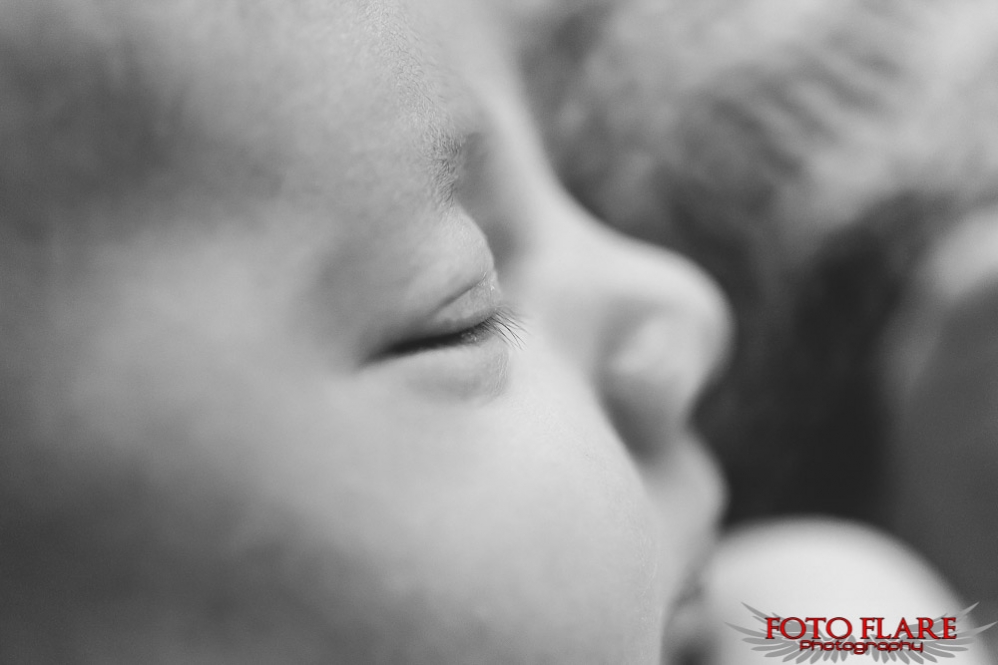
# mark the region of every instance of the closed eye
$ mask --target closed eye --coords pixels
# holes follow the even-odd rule
[[[499,338],[511,347],[520,347],[522,343],[523,325],[519,317],[509,307],[503,306],[493,311],[490,315],[481,321],[465,329],[438,335],[432,335],[401,342],[389,348],[385,353],[385,357],[396,357],[456,347],[477,345],[493,338]]]

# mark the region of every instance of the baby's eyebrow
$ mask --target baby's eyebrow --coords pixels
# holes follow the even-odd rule
[[[454,201],[457,186],[462,176],[468,157],[467,153],[471,143],[478,137],[484,134],[487,125],[485,111],[475,96],[465,88],[460,87],[456,99],[451,99],[441,118],[428,133],[429,152],[431,156],[432,186],[437,202],[446,207]]]
[[[435,196],[440,204],[447,205],[453,200],[455,191],[463,165],[465,149],[468,139],[467,134],[459,133],[454,128],[450,128],[435,133],[431,140],[430,150],[432,155],[432,184]]]

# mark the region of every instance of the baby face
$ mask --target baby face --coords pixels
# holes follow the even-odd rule
[[[3,561],[0,660],[43,662],[656,663],[666,627],[708,546],[721,495],[715,470],[686,424],[689,408],[726,344],[728,315],[714,286],[684,260],[620,238],[586,218],[553,184],[496,44],[470,2],[273,2],[14,3],[5,6],[2,84],[26,111],[1,129],[20,165],[6,168],[4,269],[8,331],[2,351],[15,391],[2,393],[8,477],[0,491]]]

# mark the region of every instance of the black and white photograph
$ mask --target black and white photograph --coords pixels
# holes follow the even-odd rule
[[[998,1],[966,0],[0,0],[0,665],[741,665],[820,662],[995,665],[998,648]]]

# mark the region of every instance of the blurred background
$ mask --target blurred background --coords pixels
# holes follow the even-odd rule
[[[702,402],[698,422],[719,456],[733,489],[727,523],[733,525],[768,516],[817,513],[857,519],[883,527],[922,551],[990,621],[998,617],[998,4],[990,0],[922,1],[828,0],[578,0],[521,0],[530,17],[519,46],[530,95],[560,175],[573,194],[598,217],[628,234],[681,251],[707,268],[722,285],[735,307],[738,325],[737,348],[729,370]]]

